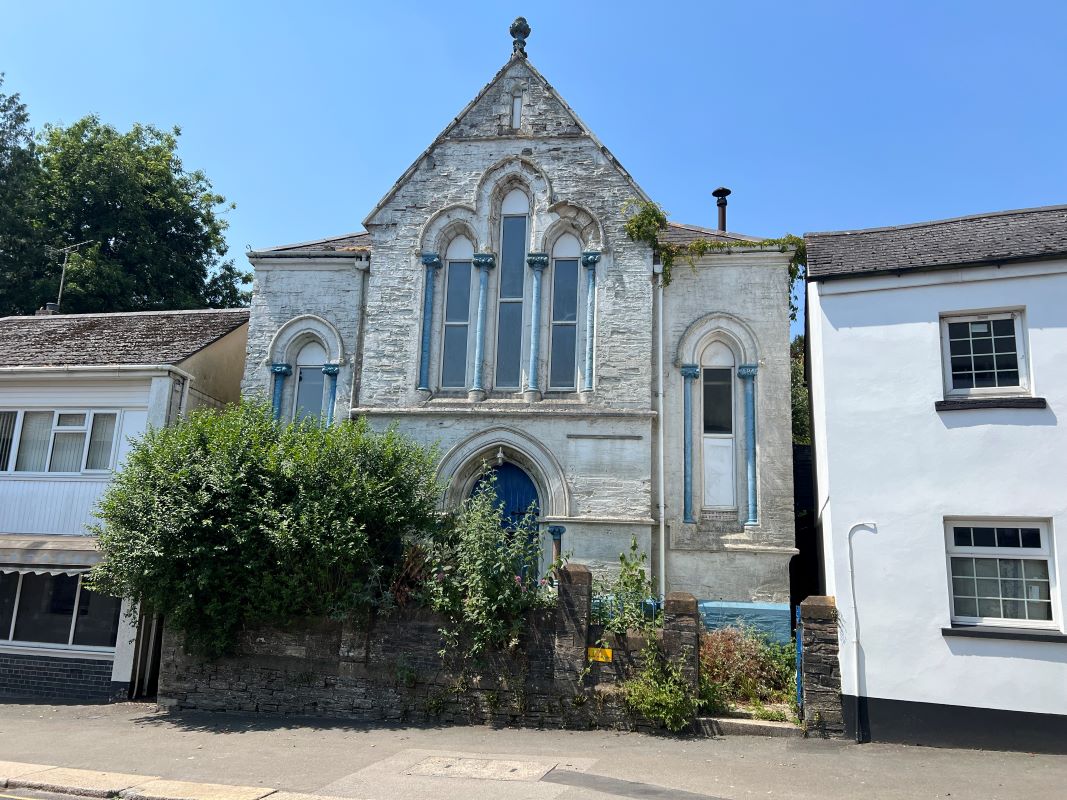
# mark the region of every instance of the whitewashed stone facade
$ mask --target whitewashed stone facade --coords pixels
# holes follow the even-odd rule
[[[402,431],[441,449],[440,477],[450,504],[467,497],[484,461],[514,463],[532,479],[543,523],[566,526],[561,548],[576,560],[609,570],[635,535],[669,590],[689,590],[705,601],[788,603],[788,561],[794,551],[788,369],[788,253],[734,251],[675,266],[675,281],[664,290],[664,357],[657,354],[657,272],[650,247],[630,241],[624,230],[627,202],[648,199],[640,187],[531,65],[517,39],[514,57],[409,168],[363,222],[368,232],[254,252],[255,282],[244,392],[272,398],[281,419],[292,418],[298,390],[293,370],[300,346],[319,341],[337,378],[323,390],[330,418],[366,417],[378,428],[398,421]],[[755,383],[756,480],[759,509],[748,514],[743,380],[735,380],[737,502],[731,508],[702,511],[699,418],[693,436],[694,521],[684,522],[683,380],[680,370],[718,338],[735,352],[735,366],[758,365]],[[496,371],[501,298],[502,210],[507,195],[518,188],[527,203],[522,294],[521,377],[518,388],[499,389]],[[477,254],[493,254],[492,268],[472,267],[467,385],[444,389],[442,375],[449,247],[462,236]],[[580,249],[574,384],[560,391],[550,385],[554,248],[564,241]],[[664,546],[660,544],[657,363],[664,370]],[[746,237],[683,226],[671,226],[672,238],[736,240]],[[487,273],[481,359],[476,358],[481,272]],[[540,308],[534,321],[537,254],[543,252]],[[700,416],[701,389],[691,386],[691,415]],[[592,314],[588,313],[588,269],[595,270]],[[472,374],[480,361],[481,383]]]

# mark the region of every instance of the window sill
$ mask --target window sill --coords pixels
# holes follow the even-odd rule
[[[964,397],[935,401],[935,410],[939,412],[946,411],[986,409],[1047,409],[1047,400],[1042,397],[1007,397],[965,398]]]
[[[1067,643],[1067,634],[1054,630],[1003,627],[988,625],[969,625],[955,624],[950,627],[942,628],[943,637],[956,637],[979,638],[1057,643]]]

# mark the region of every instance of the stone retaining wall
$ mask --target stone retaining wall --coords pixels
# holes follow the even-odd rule
[[[405,609],[376,617],[364,624],[310,619],[289,627],[245,631],[234,656],[209,663],[185,652],[180,634],[165,630],[159,689],[159,704],[172,709],[245,711],[337,717],[382,722],[516,725],[542,727],[654,729],[657,725],[629,714],[617,684],[637,667],[645,642],[640,636],[614,637],[603,642],[614,646],[610,663],[588,662],[587,647],[601,645],[601,637],[591,623],[592,575],[584,565],[569,565],[560,572],[557,607],[531,616],[515,649],[485,656],[478,664],[461,663],[446,654],[443,658],[442,618],[423,609]],[[695,692],[698,687],[698,621],[695,598],[677,592],[666,597],[661,643],[668,656],[679,661]]]
[[[809,735],[842,736],[844,729],[841,695],[841,677],[839,657],[839,633],[835,599],[827,596],[810,596],[801,603],[801,620],[797,635],[802,638],[802,673],[804,726]]]

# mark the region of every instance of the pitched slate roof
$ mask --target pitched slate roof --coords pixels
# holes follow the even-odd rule
[[[250,253],[252,257],[301,254],[371,252],[372,248],[371,236],[368,232],[356,232],[334,237],[299,243],[279,246]],[[673,222],[668,222],[668,228],[661,233],[660,238],[662,242],[680,245],[684,245],[696,240],[705,239],[716,241],[759,241],[758,237]]]
[[[177,364],[244,324],[249,320],[249,309],[209,309],[186,311],[166,311],[38,316],[15,316],[0,318],[0,366],[137,365]]]
[[[847,231],[806,233],[808,277],[811,281],[851,276],[984,265],[1047,258],[1067,255],[1067,205],[1061,205],[982,214],[899,226]]]

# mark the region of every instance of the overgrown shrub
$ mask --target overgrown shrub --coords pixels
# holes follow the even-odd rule
[[[281,623],[304,616],[341,616],[390,602],[390,590],[402,561],[406,542],[427,536],[438,523],[435,511],[439,491],[434,478],[435,453],[394,431],[374,434],[362,420],[325,427],[315,421],[279,426],[266,406],[245,403],[220,413],[196,412],[172,427],[148,430],[134,445],[123,467],[105,493],[96,511],[102,523],[95,528],[104,560],[92,572],[93,589],[139,600],[185,633],[189,648],[213,658],[231,650],[239,630],[246,624]]]
[[[503,508],[497,499],[495,475],[489,471],[478,489],[457,511],[451,524],[443,525],[429,543],[429,561],[427,593],[431,607],[447,617],[448,623],[442,631],[451,649],[466,648],[462,655],[477,658],[487,650],[514,647],[530,609],[549,607],[554,601],[547,576],[538,576],[543,541],[535,518],[531,512],[510,529],[504,529]]]
[[[619,555],[620,566],[618,575],[610,580],[599,579],[595,582],[592,615],[593,623],[604,627],[605,632],[623,635],[632,629],[648,633],[660,625],[661,615],[656,611],[653,596],[654,588],[645,568],[647,556],[639,547],[636,537],[632,537],[629,553],[623,552]]]
[[[791,645],[776,642],[750,627],[724,627],[702,633],[700,648],[700,699],[702,708],[708,711],[724,711],[732,701],[759,705],[765,702],[785,702],[791,700],[795,678],[795,652]]]
[[[643,665],[639,672],[621,684],[626,704],[630,710],[652,721],[658,722],[672,732],[679,732],[689,726],[695,716],[697,703],[688,683],[683,677],[679,666],[667,658],[658,645],[650,639],[643,654]]]

